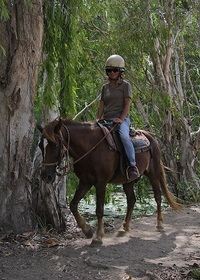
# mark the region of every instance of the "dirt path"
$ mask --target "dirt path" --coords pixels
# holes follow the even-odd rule
[[[91,240],[84,239],[82,235],[76,236],[76,239],[68,239],[71,235],[61,236],[27,235],[19,236],[13,240],[9,237],[1,237],[0,248],[0,280],[53,280],[68,279],[72,280],[77,279],[85,280],[102,279],[117,279],[158,280],[162,279],[169,280],[191,279],[188,273],[192,268],[200,266],[200,206],[189,206],[182,209],[179,213],[169,210],[164,213],[164,221],[165,227],[163,232],[157,232],[155,227],[156,221],[156,215],[132,220],[132,230],[128,237],[116,237],[116,232],[111,225],[107,225],[104,243],[101,247],[90,247]]]

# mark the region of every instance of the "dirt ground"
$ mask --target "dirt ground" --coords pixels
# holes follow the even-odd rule
[[[163,232],[156,231],[156,215],[134,219],[131,224],[132,230],[128,236],[117,237],[117,227],[119,227],[119,221],[115,221],[111,224],[105,224],[106,231],[103,245],[96,247],[91,247],[91,239],[85,239],[81,232],[77,229],[70,230],[64,234],[57,235],[50,233],[26,233],[14,237],[10,234],[0,236],[0,280],[52,280],[68,279],[72,280],[77,279],[85,280],[102,279],[125,280],[129,279],[146,280],[170,280],[191,279],[191,270],[200,266],[200,205],[192,205],[185,207],[178,213],[168,209],[164,214],[164,228]]]

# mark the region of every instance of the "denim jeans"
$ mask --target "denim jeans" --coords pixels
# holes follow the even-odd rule
[[[130,166],[132,166],[136,165],[135,158],[135,150],[129,134],[130,124],[130,118],[128,117],[126,117],[122,123],[121,123],[119,128],[118,131],[120,138],[124,148],[125,152],[130,164]]]

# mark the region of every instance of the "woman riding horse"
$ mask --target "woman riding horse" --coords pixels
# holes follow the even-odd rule
[[[129,112],[131,103],[132,92],[130,83],[123,79],[123,75],[125,68],[125,64],[124,60],[121,56],[117,55],[112,55],[107,59],[105,68],[109,81],[109,82],[103,85],[101,93],[101,98],[97,114],[97,121],[103,116],[104,119],[119,124],[118,132],[125,151],[125,153],[129,162],[129,166],[127,170],[127,176],[129,180],[133,180],[138,178],[140,176],[139,171],[136,165],[135,156],[135,152],[134,147],[129,134],[130,124]]]

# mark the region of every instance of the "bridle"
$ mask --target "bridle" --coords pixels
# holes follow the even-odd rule
[[[64,144],[65,141],[64,140],[61,130],[59,131],[59,135],[56,135],[58,139],[59,143],[59,145],[58,143],[60,149],[59,154],[59,158],[57,161],[48,163],[44,161],[42,162],[42,166],[57,166],[56,169],[56,174],[59,176],[67,174],[70,169],[72,169],[72,165],[70,162],[69,151],[70,137],[69,130],[65,127],[66,130],[68,135],[67,139],[68,139],[67,143]],[[40,140],[39,146],[42,152],[43,160],[44,158],[44,139],[42,136]]]
[[[62,127],[64,127],[67,133],[67,142],[66,144],[62,133],[60,129],[59,134],[60,135],[57,135],[60,145],[59,143],[60,149],[59,156],[59,160],[55,162],[49,163],[42,162],[42,166],[57,166],[56,174],[59,176],[61,176],[66,175],[71,169],[73,172],[74,166],[74,165],[80,161],[93,151],[108,135],[109,134],[115,129],[118,124],[116,124],[109,130],[107,134],[105,134],[101,140],[94,146],[88,151],[75,161],[71,162],[69,154],[70,142],[70,134],[69,130],[66,125],[62,124]],[[43,142],[41,146],[39,143],[39,145],[42,151],[43,158],[44,160],[44,146]],[[63,163],[63,167],[62,165]]]

